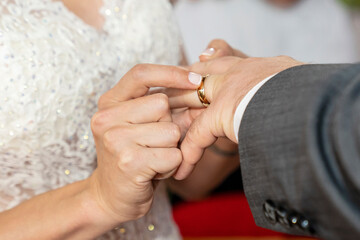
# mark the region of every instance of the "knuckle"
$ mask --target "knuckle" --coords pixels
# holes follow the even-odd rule
[[[134,180],[133,180],[136,185],[141,185],[145,182],[148,182],[148,178],[147,180],[144,176],[140,175],[136,175],[135,177],[134,175]]]
[[[186,140],[189,144],[193,145],[196,144],[197,146],[196,136],[200,135],[199,134],[199,130],[196,128],[193,127],[188,130],[188,134],[186,136]]]
[[[174,137],[173,138],[177,141],[179,141],[181,137],[181,132],[180,127],[176,124],[171,124],[170,131],[170,135]]]
[[[276,57],[279,61],[295,61],[294,58],[291,57],[286,55],[280,55]]]
[[[107,93],[106,93],[102,95],[101,95],[98,101],[98,108],[100,109],[105,108],[106,105],[108,101]]]
[[[103,144],[106,149],[110,152],[117,156],[122,154],[122,150],[120,147],[122,144],[124,140],[124,137],[129,138],[129,132],[126,127],[119,127],[115,129],[111,129],[105,132],[102,138]]]
[[[100,133],[100,129],[104,126],[106,121],[105,118],[103,111],[98,111],[100,112],[96,112],[91,119],[91,123],[90,123],[92,131],[94,134],[94,135],[98,136]]]
[[[242,63],[245,65],[256,66],[256,65],[264,63],[264,58],[254,57],[248,57],[250,58],[246,58],[242,60]]]
[[[138,64],[136,65],[130,70],[132,78],[135,79],[142,79],[145,74],[146,76],[146,73],[149,67],[148,64]]]
[[[259,59],[255,57],[250,57],[243,60],[245,63],[253,63],[257,61]]]
[[[296,59],[292,58],[294,57],[286,56],[286,59],[290,61],[296,61]]]
[[[182,163],[182,159],[183,159],[182,153],[180,149],[174,149],[173,158],[173,160],[176,165],[176,167],[180,165]]]
[[[124,170],[124,171],[132,169],[135,161],[138,157],[138,154],[136,150],[132,148],[126,148],[128,149],[123,149],[118,155],[118,165],[119,169]]]
[[[189,131],[184,140],[182,146],[185,145],[187,146],[186,150],[189,155],[189,151],[192,151],[192,149],[202,148],[199,145],[198,136],[200,136],[199,133],[200,132],[196,129],[192,129],[194,130]],[[191,164],[195,164],[197,161],[197,159],[194,159],[192,158],[187,160],[187,162]],[[183,147],[182,150],[184,150]]]
[[[169,99],[167,95],[163,93],[159,93],[155,94],[156,101],[156,105],[162,112],[167,111],[170,109]]]
[[[113,131],[114,130],[110,130],[106,132],[105,132],[103,136],[103,144],[106,149],[111,152],[116,153],[116,148],[117,138],[116,140],[115,135]]]

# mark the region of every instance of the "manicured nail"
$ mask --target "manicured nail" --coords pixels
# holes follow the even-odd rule
[[[201,55],[206,56],[211,56],[215,53],[215,49],[213,48],[210,48],[206,49],[203,53],[202,51]]]
[[[199,86],[202,80],[202,76],[199,74],[192,72],[190,72],[188,76],[189,81],[193,84]]]

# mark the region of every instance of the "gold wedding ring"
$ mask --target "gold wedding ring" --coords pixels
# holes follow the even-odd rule
[[[205,93],[205,82],[206,78],[210,76],[209,74],[205,76],[202,76],[201,84],[200,85],[198,89],[197,90],[198,97],[200,101],[203,105],[203,106],[207,107],[211,104],[210,103],[207,99]]]

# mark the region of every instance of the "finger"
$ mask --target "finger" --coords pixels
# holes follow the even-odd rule
[[[172,118],[174,123],[180,128],[181,136],[180,141],[184,138],[193,121],[205,110],[204,108],[200,109],[197,109],[189,108],[178,112],[176,111],[172,113]]]
[[[185,107],[184,108],[180,108],[172,109],[171,110],[172,117],[174,114],[180,113],[189,109],[190,108]]]
[[[140,124],[132,125],[132,124],[116,127],[109,130],[104,134],[104,139],[105,145],[114,147],[119,150],[112,149],[116,152],[121,151],[121,148],[125,147],[129,142],[134,143],[140,146],[150,148],[164,148],[177,147],[181,136],[180,132],[180,128],[174,123],[166,122],[159,122],[157,123]]]
[[[172,176],[181,163],[182,159],[182,155],[181,151],[177,148],[149,148],[141,147],[137,145],[128,144],[127,148],[123,148],[122,151],[117,154],[119,157],[118,166],[120,170],[125,175],[133,179],[138,184],[147,184],[156,177],[162,178],[168,176]]]
[[[198,118],[196,118],[188,131],[181,145],[181,149],[183,156],[183,160],[179,168],[174,177],[179,180],[185,179],[193,170],[196,164],[201,158],[206,148],[212,145],[221,134],[216,131],[216,125],[213,121],[211,115],[211,105],[207,110],[202,113]]]
[[[147,123],[160,121],[164,121],[171,122],[172,120],[171,116],[169,100],[167,95],[162,93],[157,93],[159,94],[155,94],[123,102],[123,105],[126,105],[126,111],[116,111],[117,115],[121,115],[123,117],[117,116],[116,117],[122,118],[126,121],[133,124],[142,123]],[[116,119],[110,119],[115,120]]]
[[[172,109],[177,108],[191,107],[192,108],[202,108],[204,107],[200,100],[199,99],[198,94],[196,90],[189,90],[171,89],[167,89],[163,91],[169,98],[169,102],[170,106]]]
[[[227,56],[235,56],[243,58],[248,58],[245,54],[238,50],[233,49],[227,42],[221,39],[216,39],[212,41],[211,41],[208,46],[206,50],[199,56],[200,61],[203,62],[222,57]]]
[[[182,161],[182,155],[181,151],[177,148],[152,148],[148,149],[142,149],[142,156],[147,159],[146,163],[150,171],[148,177],[152,179],[157,180],[168,178],[172,176],[176,171]]]
[[[232,67],[242,61],[244,59],[240,58],[231,56],[228,56],[224,57],[210,60],[205,62],[199,62],[194,64],[190,66],[190,71],[195,72],[196,72],[202,75],[213,74],[222,74],[226,72]]]
[[[196,89],[199,85],[201,81],[201,75],[190,72],[183,68],[174,66],[155,65],[149,64],[139,64],[130,70],[115,86],[101,97],[99,101],[99,108],[104,108],[122,101],[143,96],[147,93],[150,87],[162,87],[186,89]]]
[[[92,129],[95,134],[101,134],[110,129],[125,123],[136,124],[140,123],[161,122],[171,122],[172,120],[169,102],[168,97],[164,94],[155,94],[119,103],[115,106],[105,109],[99,111],[92,117],[91,124]]]
[[[167,95],[169,99],[170,109],[188,107],[195,108],[202,108],[204,107],[200,100],[199,101],[198,93],[196,90],[192,90],[170,89],[165,89],[164,88],[163,93]],[[213,94],[216,87],[218,83],[221,83],[224,76],[222,75],[211,75],[206,78],[204,85],[206,99],[211,103],[214,97]]]
[[[206,51],[203,51],[199,57],[200,61],[207,61],[212,59],[221,57],[226,56],[233,56],[233,51],[231,46],[225,41],[221,39],[215,39],[210,42],[205,50]]]
[[[181,137],[180,127],[174,123],[168,122],[161,122],[157,123],[142,124],[132,125],[133,132],[132,137],[137,144],[144,147],[155,148],[172,148],[177,147]]]
[[[172,105],[172,112],[177,111],[178,111],[181,106],[177,107],[176,104],[178,102],[184,102],[184,105],[188,105],[195,108],[202,108],[204,107],[200,101],[197,94],[197,90],[188,90],[169,88],[158,88],[154,89],[150,89],[149,94],[154,94],[161,93],[166,95],[172,98],[169,98],[169,101],[175,102]],[[187,110],[187,107],[183,107],[181,108],[186,108]]]

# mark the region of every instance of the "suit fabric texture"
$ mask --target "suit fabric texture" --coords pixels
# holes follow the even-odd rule
[[[249,104],[244,114],[239,131],[239,149],[244,188],[254,218],[257,225],[277,231],[298,235],[313,236],[333,240],[353,240],[360,239],[360,64],[343,64],[341,65],[304,65],[285,70],[266,83],[256,94]]]

